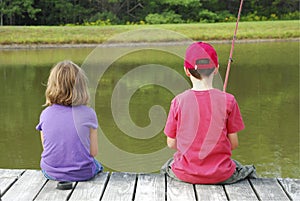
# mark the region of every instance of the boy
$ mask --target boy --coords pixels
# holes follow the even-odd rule
[[[172,101],[169,113],[164,131],[167,136],[167,143],[169,147],[176,150],[173,158],[168,161],[162,168],[162,172],[166,173],[173,178],[182,181],[195,184],[230,184],[246,178],[256,178],[255,166],[243,166],[239,163],[231,159],[231,150],[235,149],[238,145],[238,139],[237,132],[245,128],[238,105],[233,95],[212,88],[213,77],[218,71],[219,67],[217,53],[211,45],[203,42],[196,42],[187,47],[184,65],[184,69],[186,74],[190,79],[193,85],[192,89],[186,91],[176,96]]]

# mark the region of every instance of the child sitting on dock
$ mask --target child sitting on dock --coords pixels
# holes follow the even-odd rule
[[[43,150],[41,157],[41,162],[40,166],[45,177],[52,180],[68,182],[75,181],[82,181],[91,179],[103,169],[100,163],[94,158],[97,154],[98,150],[97,132],[98,122],[95,111],[87,105],[89,101],[89,95],[87,85],[87,79],[83,70],[74,63],[70,61],[63,61],[52,67],[48,80],[46,92],[45,91],[46,101],[45,106],[49,106],[41,112],[39,123],[35,128],[40,131]]]
[[[238,139],[237,132],[245,128],[237,102],[233,95],[213,88],[212,83],[214,75],[218,72],[219,67],[217,54],[215,50],[210,44],[202,42],[196,42],[187,47],[184,65],[184,69],[186,74],[191,80],[193,87],[190,89],[178,95],[172,100],[169,113],[164,131],[167,136],[167,143],[169,147],[176,150],[174,156],[162,167],[161,172],[165,173],[172,178],[182,181],[195,184],[230,184],[246,178],[256,178],[256,171],[254,165],[244,166],[231,158],[232,152],[238,145]]]

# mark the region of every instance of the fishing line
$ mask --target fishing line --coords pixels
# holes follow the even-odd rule
[[[225,93],[228,81],[229,74],[230,70],[230,66],[233,60],[232,59],[233,52],[234,46],[234,44],[236,37],[238,26],[238,24],[240,19],[241,9],[242,11],[243,0],[241,0],[240,3],[240,5],[237,18],[236,25],[233,38],[232,41],[232,42],[229,58],[227,67],[226,74],[223,87],[223,90]]]

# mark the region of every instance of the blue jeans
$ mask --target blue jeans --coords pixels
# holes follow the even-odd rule
[[[102,172],[103,168],[103,167],[94,157],[94,162],[96,166],[96,169],[94,175],[95,177],[98,173]]]
[[[103,168],[103,167],[94,157],[94,163],[96,167],[94,174],[91,179],[101,172],[102,172]],[[47,179],[56,181],[57,179],[54,178],[47,174],[48,173],[44,170],[42,170],[43,175],[47,178]]]
[[[255,167],[252,165],[245,165],[245,166],[241,164],[237,161],[232,159],[235,163],[236,165],[236,169],[232,176],[228,179],[222,182],[216,184],[231,184],[242,180],[248,178],[257,178],[256,171]],[[166,174],[170,177],[176,180],[181,181],[174,173],[171,168],[171,164],[173,163],[173,158],[171,158],[163,165],[161,169],[161,173]]]
[[[50,180],[56,180],[56,179],[48,175],[45,170],[42,169],[42,172],[45,177],[46,178]]]

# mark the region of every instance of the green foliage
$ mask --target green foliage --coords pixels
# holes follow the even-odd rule
[[[190,4],[199,3],[199,1],[197,0],[163,0],[160,2],[167,4],[177,6],[184,6],[186,7],[190,5]]]
[[[145,21],[141,20],[142,21],[135,22],[131,22],[127,21],[126,24],[127,25],[144,25],[147,23]]]
[[[0,18],[1,23],[0,24],[3,25],[4,18],[6,18],[10,25],[11,24],[15,23],[14,20],[15,16],[18,16],[22,18],[28,17],[31,19],[37,20],[36,15],[39,12],[41,12],[41,9],[37,8],[34,8],[34,0],[16,0],[12,1],[8,0],[0,0],[0,10],[1,16],[0,14],[1,20]]]
[[[276,14],[272,13],[270,16],[269,20],[278,20],[278,16]]]
[[[207,0],[203,1],[195,0],[147,0],[143,1],[139,0],[90,0],[86,1],[82,0],[0,0],[0,24],[7,25],[62,25],[71,24],[75,25],[80,24],[102,25],[113,24],[144,24],[145,21],[150,24],[179,23],[210,22],[232,22],[236,20],[238,10],[240,1],[226,0]],[[244,2],[241,17],[242,21],[286,20],[299,20],[299,0],[248,0]]]
[[[253,12],[255,13],[249,13],[249,14],[245,16],[241,16],[241,20],[244,21],[260,21],[261,19],[261,17],[257,15],[257,12]]]
[[[152,24],[162,24],[166,23],[166,20],[164,16],[160,14],[156,13],[155,14],[151,14],[147,15],[145,19],[147,23]]]
[[[100,26],[111,25],[111,21],[108,19],[106,20],[97,20],[93,22],[85,22],[81,25],[86,26]]]
[[[286,14],[282,15],[281,20],[299,20],[300,18],[300,12],[299,11],[295,11],[295,12],[290,13],[292,12],[290,12]]]
[[[109,12],[105,11],[107,12],[103,12],[101,13],[99,12],[97,13],[89,19],[89,23],[93,23],[94,22],[98,25],[105,25],[118,24],[119,22],[119,20],[117,16],[111,12]]]
[[[259,16],[257,12],[247,14],[246,16],[242,16],[241,19],[243,21],[263,21],[272,20],[270,21],[279,20],[299,20],[300,16],[300,12],[299,11],[295,11],[295,12],[285,14],[281,16],[281,17],[274,13],[271,13],[270,16]]]
[[[161,14],[156,13],[147,15],[145,19],[147,23],[152,24],[161,24],[178,23],[183,23],[183,20],[181,19],[181,15],[177,14],[173,11],[166,11],[168,12],[164,12]]]
[[[200,23],[201,22],[208,22],[210,23],[218,21],[218,16],[217,14],[206,9],[199,12]]]
[[[236,20],[236,16],[235,16],[228,11],[222,11],[217,13],[218,17],[218,22],[235,22]]]

